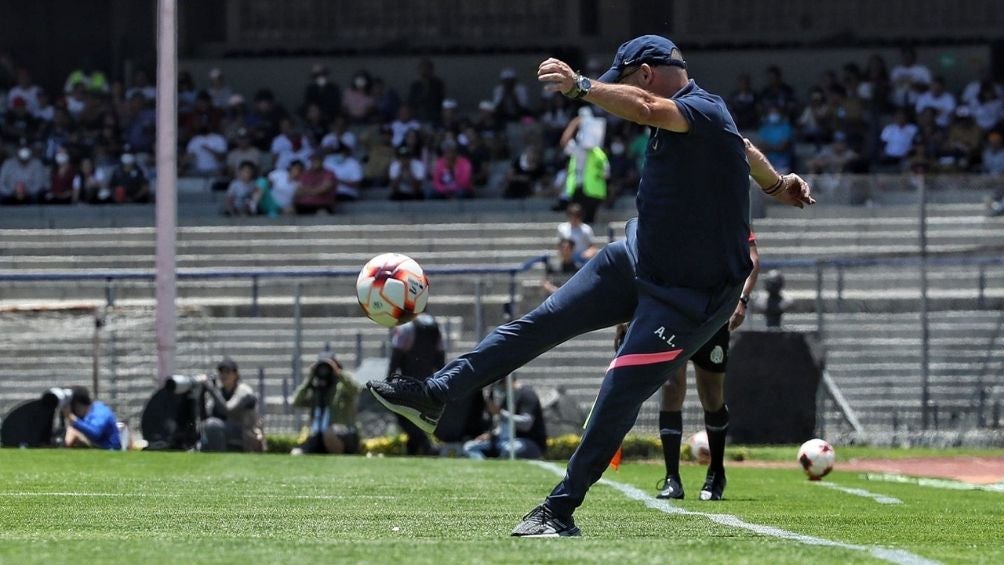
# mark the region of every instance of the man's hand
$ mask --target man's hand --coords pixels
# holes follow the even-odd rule
[[[745,318],[747,305],[742,302],[739,302],[733,314],[730,318],[728,326],[729,331],[733,331],[741,325]]]
[[[575,82],[576,74],[569,65],[562,61],[554,58],[550,58],[540,63],[537,75],[538,81],[544,84],[545,91],[550,92],[557,92],[563,94],[569,93],[576,88]]]
[[[811,205],[815,203],[815,199],[811,195],[811,187],[798,175],[793,173],[780,176],[781,187],[772,196],[779,201],[802,209],[806,204]]]

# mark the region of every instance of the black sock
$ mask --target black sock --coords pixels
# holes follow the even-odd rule
[[[660,437],[662,445],[667,475],[668,476],[679,476],[679,469],[680,449],[682,433],[682,411],[659,411],[659,418]]]
[[[724,467],[724,454],[725,442],[729,421],[729,414],[727,406],[723,405],[717,412],[705,412],[705,421],[708,438],[711,461],[709,465],[709,470],[722,470]]]

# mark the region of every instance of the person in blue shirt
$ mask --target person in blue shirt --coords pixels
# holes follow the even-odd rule
[[[498,327],[469,353],[460,356],[424,382],[407,377],[367,383],[371,392],[384,406],[407,417],[429,433],[435,430],[446,402],[498,380],[557,345],[581,334],[631,320],[630,329],[606,372],[580,442],[568,464],[564,479],[511,531],[513,536],[550,537],[581,535],[571,516],[590,488],[599,479],[638,416],[642,404],[674,376],[679,368],[725,325],[733,313],[752,265],[749,250],[749,176],[771,197],[799,208],[814,202],[808,185],[796,175],[779,175],[759,150],[739,133],[723,99],[701,88],[688,74],[686,62],[676,44],[663,37],[648,34],[622,44],[610,69],[595,81],[576,73],[567,63],[550,57],[539,65],[538,79],[548,90],[601,107],[605,112],[650,128],[645,160],[637,195],[638,216],[626,225],[627,239],[608,244],[556,292],[528,314]]]
[[[67,425],[64,443],[65,447],[91,447],[112,450],[121,450],[122,447],[116,417],[110,408],[102,402],[92,400],[87,387],[77,386],[72,388],[72,395],[69,405],[64,410],[64,417]]]

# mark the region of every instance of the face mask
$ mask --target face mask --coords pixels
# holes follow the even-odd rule
[[[773,123],[778,123],[782,120],[780,114],[779,114],[772,113],[768,115],[768,122]]]
[[[31,157],[31,150],[27,148],[19,149],[17,154],[19,159],[23,161],[28,161]]]
[[[623,143],[616,142],[611,144],[611,152],[615,155],[621,155],[624,153],[625,147]]]
[[[131,165],[135,163],[135,156],[129,153],[121,155],[121,163],[124,165]]]
[[[367,81],[365,77],[358,77],[354,79],[354,84],[356,88],[361,89],[365,87],[367,83]]]
[[[60,165],[63,165],[68,163],[70,159],[68,154],[64,153],[57,153],[55,156],[55,162]]]
[[[326,85],[327,81],[327,77],[326,77],[322,75],[317,77],[316,77],[315,81],[318,86],[322,86]]]

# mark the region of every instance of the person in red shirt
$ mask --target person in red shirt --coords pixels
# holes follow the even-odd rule
[[[323,210],[329,213],[335,213],[337,179],[333,173],[323,167],[323,153],[316,152],[311,156],[307,169],[302,172],[299,178],[300,185],[294,196],[294,205],[297,215],[315,214]]]
[[[44,202],[50,204],[76,204],[79,199],[79,188],[75,187],[74,181],[77,175],[76,167],[71,162],[69,154],[63,150],[59,150],[54,157],[56,165],[52,172],[49,190],[44,195]]]

